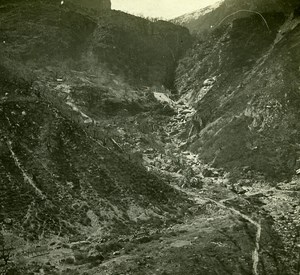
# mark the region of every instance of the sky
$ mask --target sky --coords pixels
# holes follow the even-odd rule
[[[112,9],[120,10],[137,15],[140,15],[152,17],[161,17],[165,19],[170,19],[196,10],[210,5],[215,3],[220,0],[112,0]]]

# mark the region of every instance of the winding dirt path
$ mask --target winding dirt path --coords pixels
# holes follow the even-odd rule
[[[224,205],[224,201],[225,202],[234,198],[225,199],[218,201],[211,199],[212,198],[203,197],[199,195],[194,192],[179,187],[173,186],[173,187],[182,192],[186,193],[189,197],[193,199],[196,204],[202,205],[204,200],[205,201],[209,201],[213,203],[221,208],[228,210],[236,215],[241,217],[246,220],[250,223],[255,226],[256,230],[255,247],[255,248],[252,253],[252,261],[253,259],[252,269],[253,275],[259,275],[258,266],[260,259],[259,254],[260,246],[260,242],[262,230],[260,223],[254,220],[250,217],[242,213],[238,210],[234,208]]]
[[[239,216],[243,218],[256,227],[256,231],[255,248],[253,252],[252,251],[253,266],[252,264],[253,271],[253,275],[259,275],[258,269],[259,259],[260,240],[261,236],[262,228],[260,224],[248,216],[242,213],[234,208],[230,207],[228,207],[222,203],[219,202],[209,198],[204,198],[204,199],[213,203],[224,209],[230,210],[230,211]]]

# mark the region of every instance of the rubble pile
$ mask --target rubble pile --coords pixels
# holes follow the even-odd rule
[[[192,119],[196,112],[196,110],[184,101],[180,101],[176,102],[172,101],[169,105],[175,110],[176,114],[169,119],[168,123],[163,123],[154,134],[157,138],[157,140],[161,139],[164,147],[163,153],[153,149],[143,149],[143,165],[150,171],[159,172],[166,176],[174,183],[176,183],[180,186],[196,187],[200,188],[204,185],[202,181],[204,177],[215,177],[219,176],[218,172],[214,171],[206,165],[201,162],[198,155],[186,150],[187,145],[187,141],[183,141],[182,135],[186,132],[186,125],[191,123]]]

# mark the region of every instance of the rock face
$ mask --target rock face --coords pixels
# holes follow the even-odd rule
[[[109,0],[72,0],[67,0],[66,3],[74,5],[80,8],[91,10],[98,12],[105,10],[110,10],[111,8],[111,1]]]

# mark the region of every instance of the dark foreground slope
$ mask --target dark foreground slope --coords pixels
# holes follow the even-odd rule
[[[204,41],[200,40],[182,61],[177,71],[177,86],[181,95],[188,100],[194,103],[198,111],[191,126],[196,134],[191,141],[191,149],[198,152],[207,162],[213,162],[215,166],[259,171],[275,178],[283,178],[294,174],[299,167],[299,97],[299,42],[300,20],[299,15],[296,11],[287,18],[283,13],[267,13],[263,14],[269,25],[270,32],[259,16],[252,16],[235,20],[232,24],[223,26],[212,33],[208,40]]]

